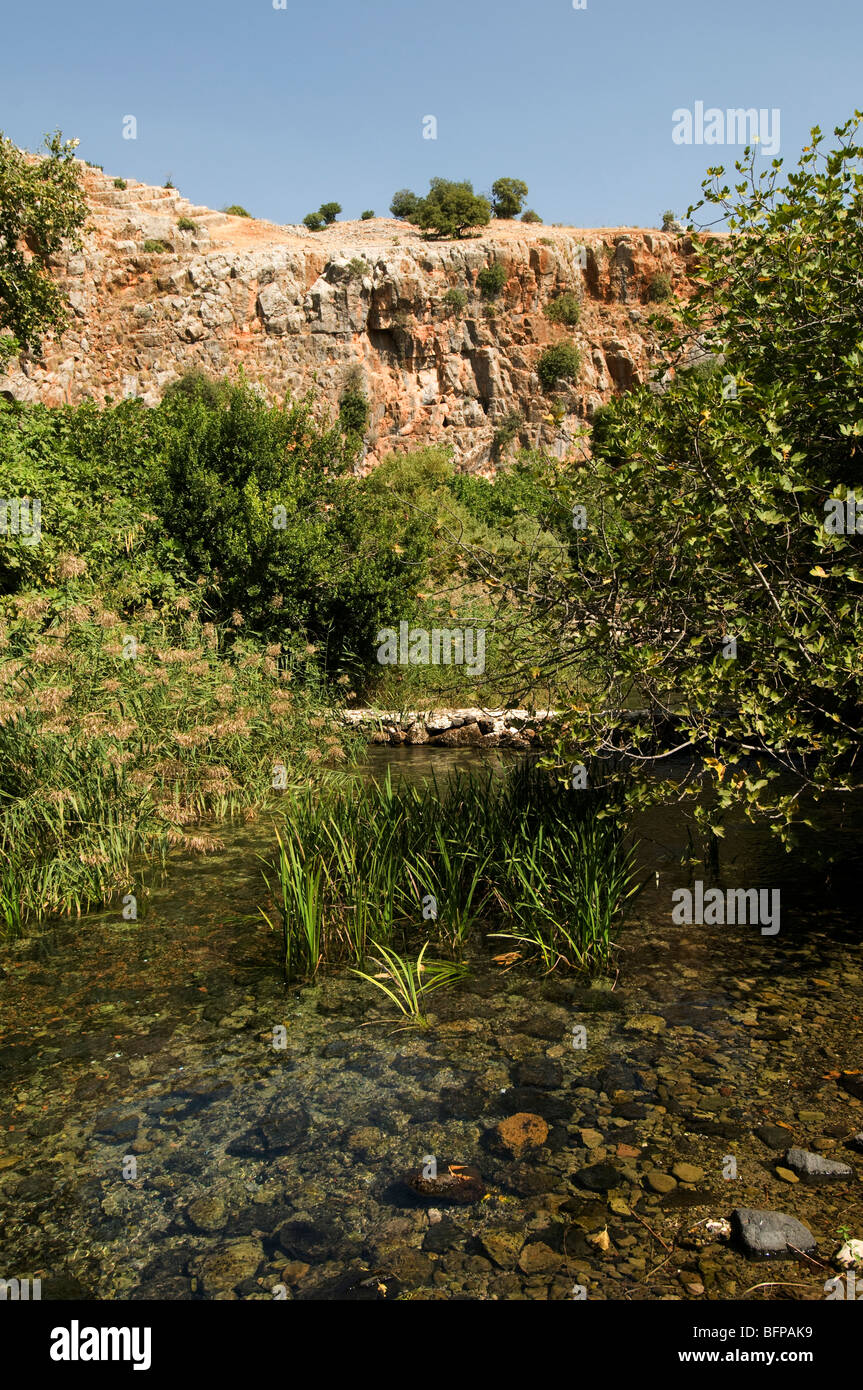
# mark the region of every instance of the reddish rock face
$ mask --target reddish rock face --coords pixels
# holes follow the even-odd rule
[[[686,297],[696,267],[690,241],[679,233],[625,229],[572,229],[496,220],[476,238],[428,242],[408,224],[386,219],[334,224],[319,234],[193,207],[176,191],[132,182],[120,190],[102,172],[80,165],[92,216],[83,251],[58,260],[54,273],[71,300],[71,323],[59,343],[47,341],[44,366],[13,365],[0,380],[0,389],[19,399],[54,403],[137,396],[154,405],[170,382],[192,368],[231,378],[241,370],[274,399],[314,393],[323,411],[335,411],[350,374],[358,372],[371,405],[365,468],[389,453],[441,442],[451,446],[458,466],[492,470],[495,432],[508,416],[521,416],[521,430],[506,447],[541,446],[559,456],[586,451],[580,430],[596,408],[614,394],[650,377],[655,346],[648,322],[652,279],[661,272]],[[578,377],[544,394],[535,371],[543,348],[566,339],[582,352]],[[575,328],[549,322],[542,308],[563,291],[581,298],[581,316]],[[498,299],[485,300],[476,286],[480,269],[502,263],[509,277]],[[467,297],[463,306],[445,299],[452,289]],[[162,252],[145,251],[144,242],[162,242]],[[180,231],[179,219],[195,224]]]

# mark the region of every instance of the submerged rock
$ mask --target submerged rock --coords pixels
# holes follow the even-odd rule
[[[486,1188],[479,1170],[471,1165],[452,1164],[438,1167],[437,1177],[426,1177],[423,1169],[416,1169],[406,1175],[405,1182],[414,1193],[426,1200],[447,1204],[468,1205],[480,1200],[485,1194]]]
[[[819,1155],[796,1147],[787,1150],[785,1157],[786,1164],[789,1169],[807,1181],[814,1183],[834,1181],[845,1181],[854,1177],[854,1170],[850,1165],[834,1160],[824,1158]]]
[[[816,1242],[808,1228],[795,1218],[782,1213],[759,1209],[737,1208],[732,1213],[731,1217],[733,1233],[742,1246],[745,1253],[751,1258],[772,1258],[795,1254],[799,1252],[810,1254],[816,1249]]]
[[[527,1112],[520,1112],[499,1122],[491,1133],[491,1139],[494,1146],[517,1159],[534,1150],[541,1148],[546,1141],[550,1132],[548,1124],[540,1115]]]

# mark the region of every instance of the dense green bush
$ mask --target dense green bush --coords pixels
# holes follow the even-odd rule
[[[498,263],[481,268],[477,277],[477,285],[484,298],[492,299],[499,295],[506,283],[508,278],[506,270],[501,264]]]
[[[223,210],[224,213],[228,215],[249,218],[252,216],[243,206],[236,204],[226,206]]]
[[[579,322],[581,307],[579,298],[571,292],[567,292],[546,303],[543,309],[544,314],[550,321],[568,326],[575,326]]]
[[[672,297],[672,281],[670,275],[665,272],[657,272],[651,279],[648,289],[649,300],[656,302],[666,302]]]
[[[443,296],[443,302],[453,313],[457,317],[461,314],[467,305],[468,301],[468,296],[465,290],[457,287],[452,287],[447,290]]]
[[[521,215],[521,221],[527,223],[532,223],[541,224],[544,220],[532,209],[528,209]]]
[[[113,185],[115,189],[121,190],[125,190],[127,187],[127,182],[125,179],[118,177],[113,180]]]
[[[310,231],[319,231],[324,227],[325,223],[324,219],[319,212],[309,212],[303,219],[303,223]]]
[[[544,390],[549,391],[562,379],[573,378],[577,375],[580,365],[580,353],[572,343],[562,342],[546,348],[541,355],[537,365],[537,372]]]
[[[147,254],[165,254],[170,252],[170,248],[166,242],[160,239],[145,239],[142,245],[143,252]]]
[[[198,224],[191,219],[185,216],[181,216],[176,223],[179,231],[188,231],[196,233],[198,230]]]
[[[318,210],[326,225],[333,223],[342,211],[342,207],[337,201],[331,201],[322,204]]]
[[[374,210],[369,209],[361,212],[361,220],[370,220],[374,219],[375,215]]]

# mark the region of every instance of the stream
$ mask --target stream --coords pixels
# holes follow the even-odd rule
[[[754,926],[673,925],[671,891],[688,884],[686,822],[668,813],[645,813],[638,826],[642,890],[618,935],[617,972],[594,981],[492,962],[500,943],[475,949],[467,982],[431,996],[429,1030],[398,1030],[399,1016],[372,987],[344,968],[288,993],[281,977],[280,940],[259,915],[267,900],[260,869],[275,840],[270,816],[217,828],[225,850],[211,856],[173,856],[133,922],[112,907],[15,943],[0,959],[0,1278],[40,1278],[43,1299],[649,1299],[822,1298],[841,1227],[863,1239],[862,1159],[850,1138],[863,1129],[863,949],[855,869],[860,859],[859,806],[821,805],[811,843],[836,855],[836,865],[814,870],[759,828],[732,822],[722,843],[721,882],[736,887],[781,888],[781,930],[770,937]],[[813,1256],[759,1264],[725,1240],[705,1241],[705,1221],[726,1218],[736,1206],[783,1212],[805,1223],[818,1243]],[[506,755],[418,748],[371,748],[365,774],[415,778],[504,763]],[[472,1201],[429,1204],[405,1179],[428,1165],[469,1165],[480,1173]],[[857,1179],[812,1184],[775,1172],[792,1144],[852,1165]]]

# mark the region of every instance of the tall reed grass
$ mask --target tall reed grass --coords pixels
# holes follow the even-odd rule
[[[313,974],[325,963],[347,960],[361,966],[371,952],[386,953],[424,936],[457,961],[484,936],[503,936],[517,944],[521,956],[554,968],[592,969],[606,963],[613,947],[613,933],[635,888],[634,850],[627,847],[620,823],[597,792],[572,790],[546,771],[521,763],[503,777],[457,775],[441,789],[435,782],[395,786],[390,776],[371,784],[328,778],[319,790],[294,797],[283,806],[286,823],[274,872],[267,874],[285,942],[285,974],[289,980]],[[388,970],[396,963],[384,954]]]

